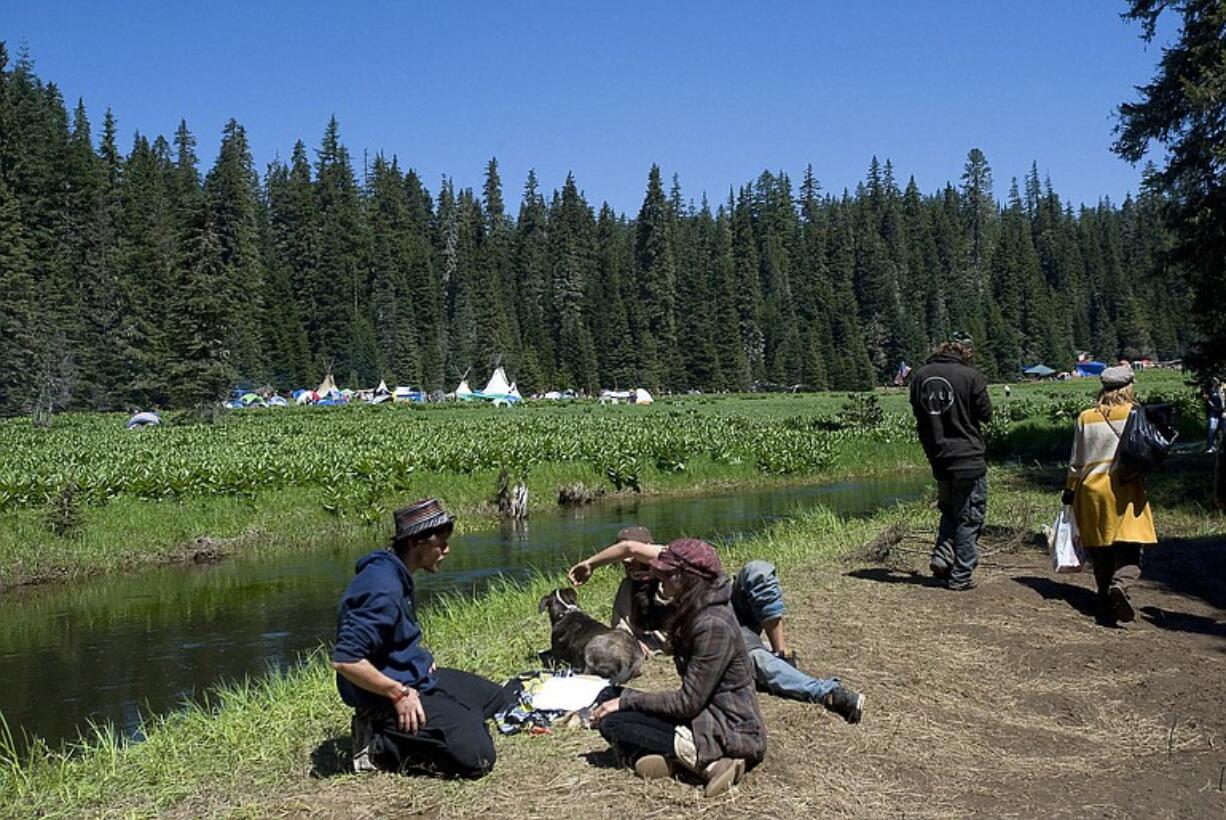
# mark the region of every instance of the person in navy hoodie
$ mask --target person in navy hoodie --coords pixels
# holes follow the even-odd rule
[[[427,498],[394,512],[395,532],[389,547],[372,552],[357,561],[356,574],[339,602],[336,646],[331,655],[341,699],[356,711],[352,720],[353,766],[356,772],[378,769],[474,779],[491,772],[495,762],[495,748],[484,722],[518,699],[519,681],[504,686],[460,670],[437,668],[430,652],[422,645],[422,633],[416,614],[412,574],[419,570],[435,573],[449,552],[448,541],[455,523],[436,498]]]

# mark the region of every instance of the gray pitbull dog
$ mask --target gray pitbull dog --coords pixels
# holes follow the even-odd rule
[[[627,632],[606,626],[585,613],[578,607],[576,591],[572,588],[562,588],[549,593],[540,600],[539,611],[548,613],[552,625],[550,654],[554,660],[568,664],[575,671],[607,678],[613,685],[621,685],[639,674],[644,656],[637,639]]]

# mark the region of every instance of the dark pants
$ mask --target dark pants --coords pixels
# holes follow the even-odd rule
[[[674,757],[674,738],[677,724],[668,721],[655,716],[637,712],[620,710],[603,717],[598,727],[602,737],[626,759],[632,761],[649,754],[657,754]]]
[[[938,480],[938,505],[941,515],[937,536],[932,555],[932,563],[948,570],[950,584],[955,586],[967,583],[978,563],[979,555],[977,540],[985,522],[987,501],[987,474],[974,478],[952,478]]]
[[[1099,547],[1087,547],[1086,551],[1091,561],[1096,582],[1099,606],[1106,607],[1108,600],[1108,591],[1114,585],[1126,593],[1131,584],[1141,576],[1141,544],[1129,542],[1117,542],[1109,546]]]
[[[435,674],[438,682],[436,688],[420,696],[427,722],[413,735],[398,729],[395,710],[388,706],[359,710],[359,717],[371,721],[371,759],[381,769],[392,771],[417,771],[449,777],[478,778],[490,772],[495,764],[495,748],[484,722],[516,700],[523,683],[517,680],[501,686],[474,674],[452,669],[438,669]]]

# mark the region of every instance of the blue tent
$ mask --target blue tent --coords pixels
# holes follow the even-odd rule
[[[1098,377],[1106,367],[1106,364],[1102,362],[1086,361],[1077,363],[1074,369],[1075,376],[1084,377]]]

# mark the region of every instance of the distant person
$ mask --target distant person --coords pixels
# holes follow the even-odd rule
[[[1080,542],[1092,562],[1097,589],[1098,619],[1105,625],[1132,622],[1136,616],[1127,591],[1141,573],[1141,548],[1157,542],[1152,512],[1147,499],[1143,478],[1120,483],[1111,473],[1111,466],[1134,399],[1133,372],[1129,366],[1107,367],[1100,375],[1102,387],[1093,407],[1082,412],[1077,420],[1063,501],[1073,507]]]
[[[930,561],[932,576],[945,582],[948,589],[960,591],[975,588],[973,574],[979,559],[978,538],[984,525],[987,505],[986,452],[981,425],[990,420],[992,410],[985,376],[971,365],[974,353],[973,340],[966,334],[955,332],[950,340],[937,346],[929,359],[913,376],[910,388],[910,403],[917,422],[917,432],[938,486],[938,506],[941,514],[939,527]]]
[[[648,692],[626,688],[616,697],[600,703],[592,713],[593,724],[640,778],[651,779],[669,777],[681,766],[704,780],[706,797],[722,794],[765,757],[767,736],[754,687],[754,675],[730,601],[731,587],[713,547],[696,539],[678,539],[659,551],[649,563],[650,571],[674,610],[669,627],[669,637],[681,683],[674,691]]]
[[[731,604],[753,667],[755,682],[759,690],[784,698],[819,704],[851,723],[859,722],[863,713],[865,696],[842,685],[838,678],[817,678],[799,670],[795,653],[788,649],[783,622],[785,608],[782,590],[775,567],[766,561],[749,561],[738,573],[732,585]],[[675,611],[650,572],[650,564],[666,547],[652,543],[650,530],[638,526],[625,528],[618,533],[618,542],[569,569],[568,577],[577,587],[586,582],[595,568],[616,562],[622,562],[626,575],[619,586],[614,601],[612,626],[627,630],[636,636],[647,654],[672,651],[668,638],[672,615]],[[761,639],[764,632],[769,646]]]
[[[331,656],[342,701],[355,709],[352,726],[355,771],[382,770],[436,774],[447,777],[478,778],[493,770],[496,752],[484,721],[517,700],[519,682],[503,687],[478,676],[458,670],[436,668],[431,653],[421,644],[422,632],[417,621],[412,572],[436,572],[449,552],[448,542],[455,522],[436,499],[427,498],[394,512],[395,531],[389,548],[374,551],[357,562],[356,576],[342,595],[338,610],[337,641]]]
[[[1216,438],[1222,423],[1223,416],[1226,416],[1226,389],[1218,379],[1212,379],[1204,388],[1205,403],[1207,422],[1207,453],[1216,453]]]

